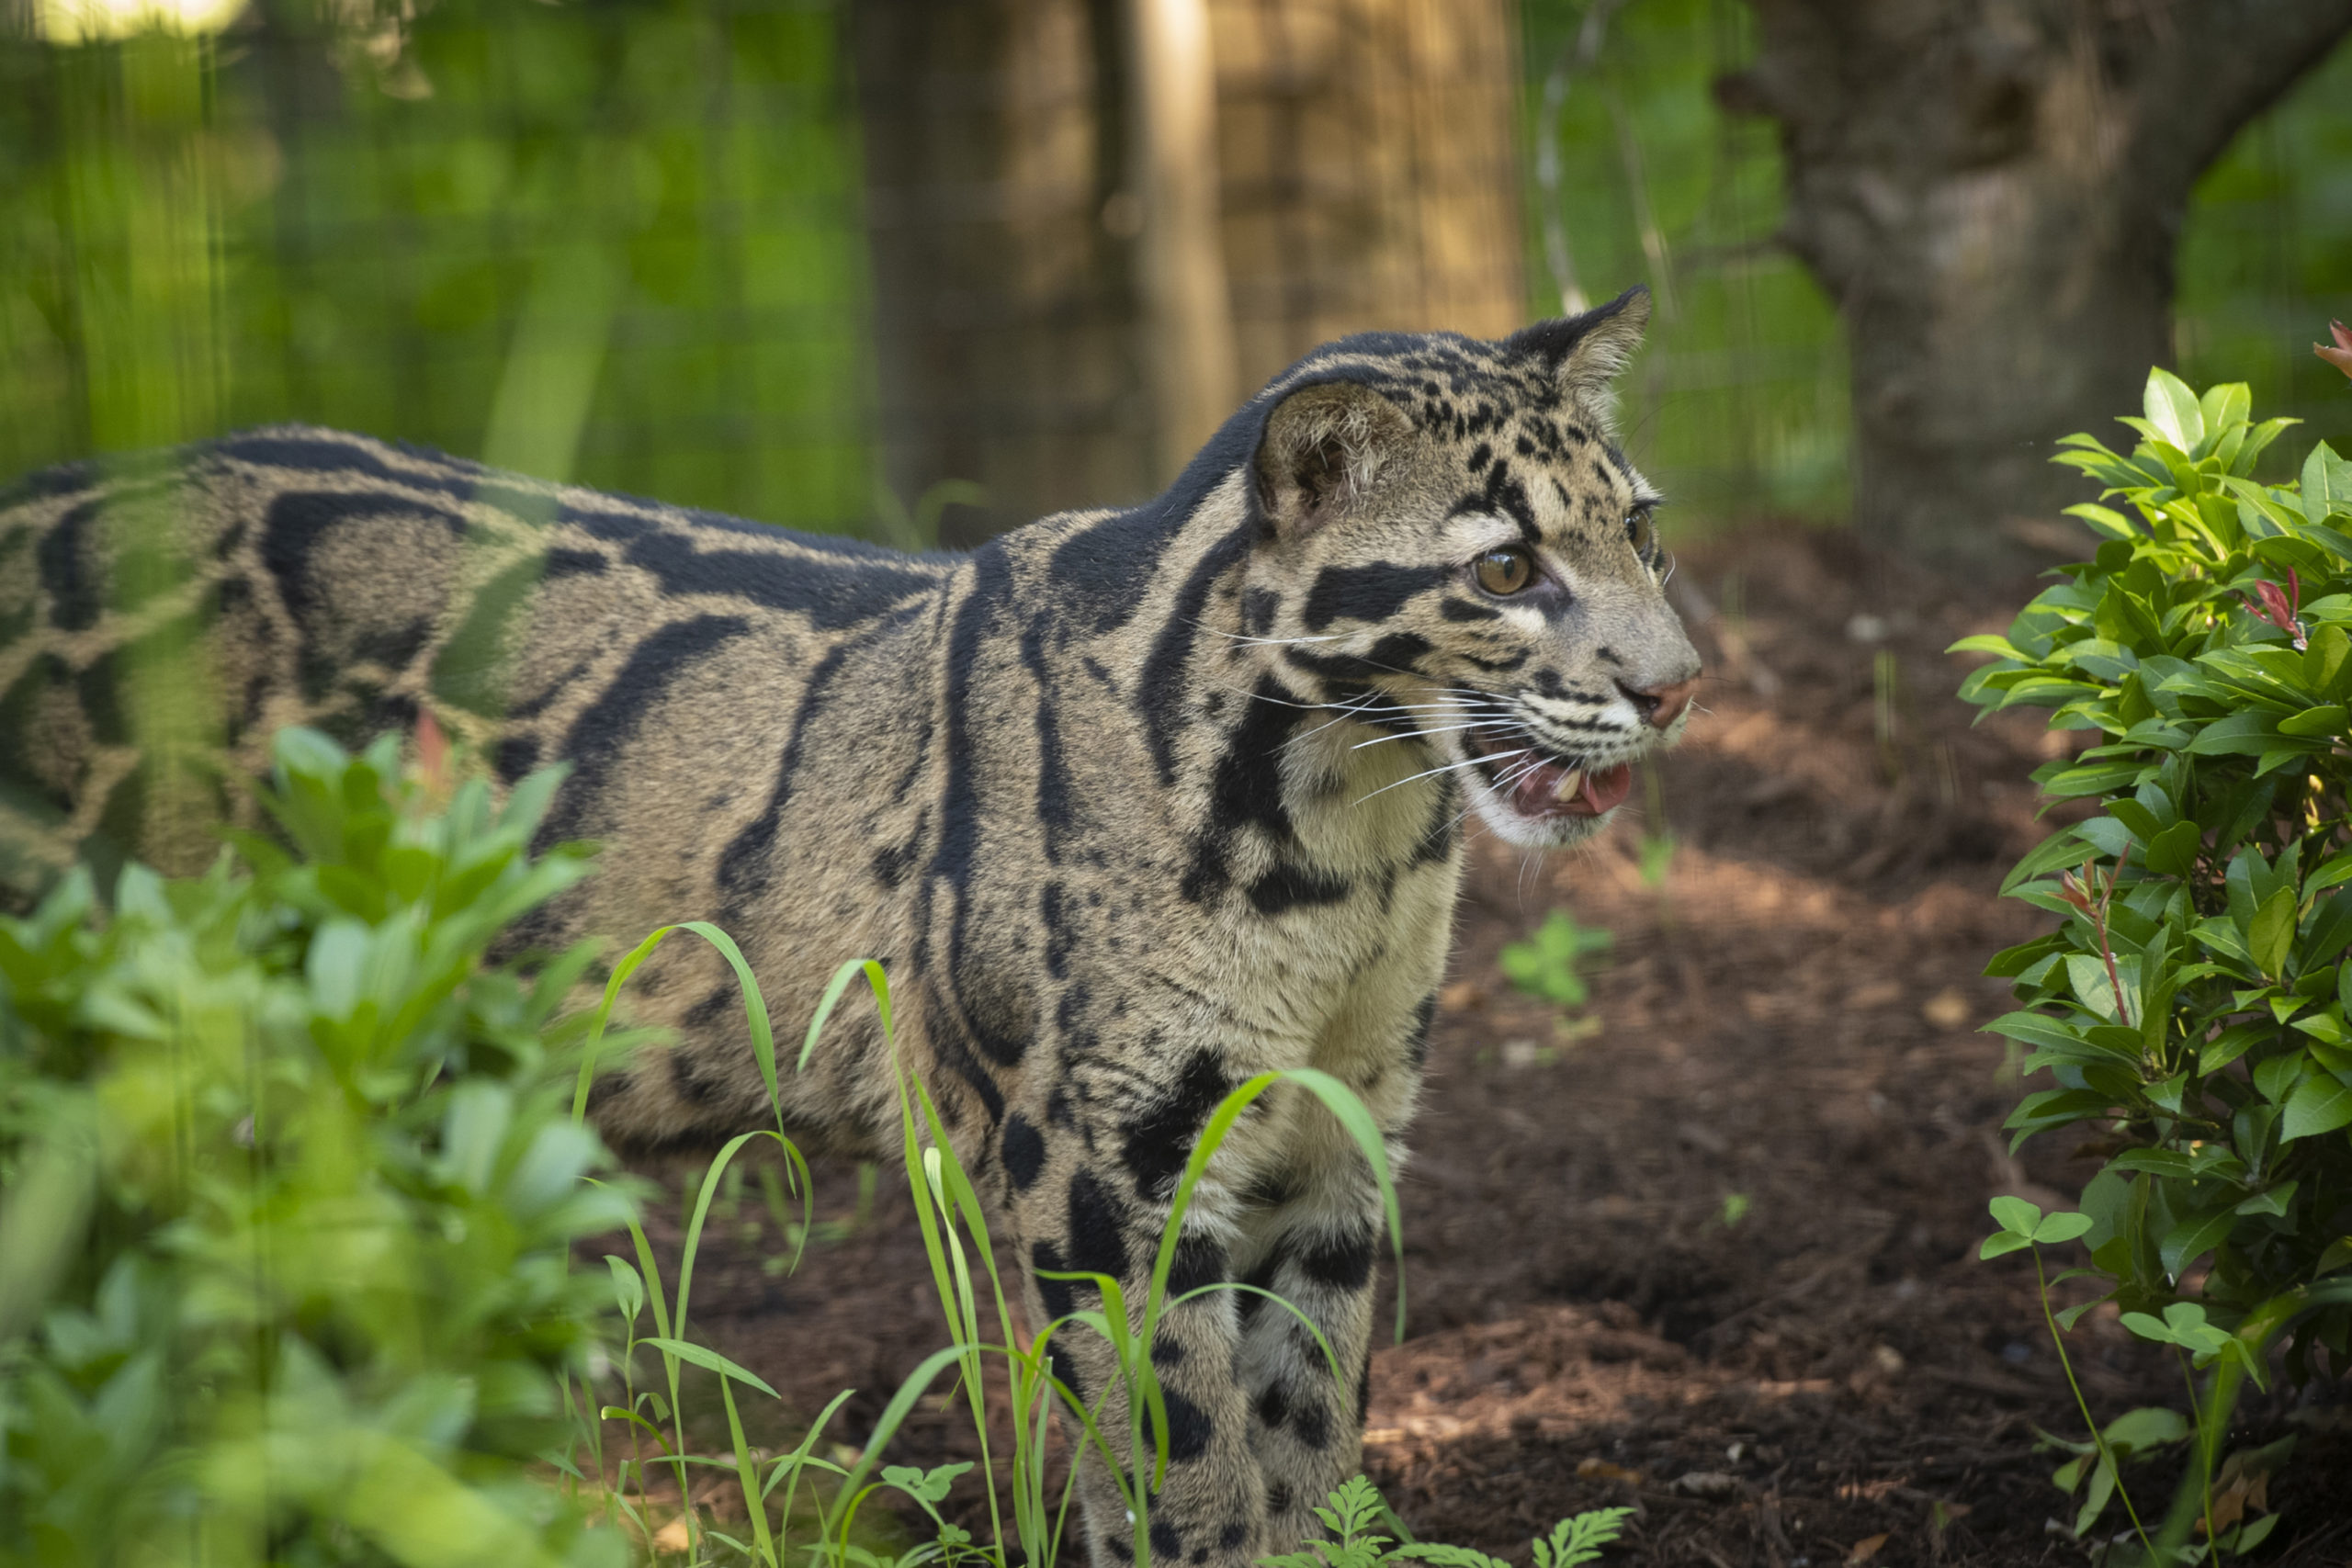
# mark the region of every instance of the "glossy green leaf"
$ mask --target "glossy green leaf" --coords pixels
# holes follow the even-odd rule
[[[1989,634],[1981,634],[1964,637],[1955,642],[1944,650],[1948,653],[1980,652],[1994,654],[2004,659],[2023,661],[2027,657],[2013,647],[2007,637]]]
[[[2276,1103],[2284,1102],[2309,1068],[2307,1055],[2300,1051],[2290,1051],[2267,1059],[2256,1065],[2251,1075],[2255,1088],[2265,1099]]]
[[[2352,509],[2352,494],[2339,489],[2342,466],[2325,442],[2315,444],[2301,468],[2300,490],[2305,516],[2313,525],[2323,524],[2333,511]]]
[[[2236,1216],[2227,1208],[2214,1213],[2192,1216],[2180,1222],[2159,1241],[2158,1253],[2164,1268],[2168,1276],[2177,1278],[2188,1265],[2224,1240],[2236,1223]]]
[[[2276,745],[2278,733],[2277,715],[2264,711],[2252,711],[2231,714],[2202,728],[2187,748],[2191,754],[2199,756],[2221,755],[2257,756]]]
[[[2346,710],[2342,705],[2329,704],[2290,715],[2278,722],[2280,734],[2298,737],[2318,737],[2337,735],[2344,732],[2346,723]]]
[[[2054,870],[2080,865],[2091,853],[2074,828],[2069,827],[2045,839],[2017,863],[2003,881],[2002,891],[2007,893],[2026,883]]]
[[[2300,1085],[2286,1100],[2279,1131],[2282,1144],[2331,1132],[2352,1123],[2352,1085],[2331,1074],[2315,1075]]]
[[[2240,1201],[2232,1212],[2240,1215],[2271,1215],[2283,1217],[2288,1215],[2299,1185],[2298,1181],[2289,1180],[2253,1195]]]
[[[1999,1034],[2039,1047],[2050,1047],[2067,1052],[2086,1044],[2080,1032],[2043,1014],[2019,1011],[2007,1014],[1982,1026],[1982,1032]]]
[[[2209,441],[2222,433],[2247,422],[2251,412],[2251,391],[2246,382],[2220,383],[2208,389],[2199,400],[2206,437]]]
[[[2187,875],[2193,868],[2203,840],[2201,831],[2193,820],[2183,820],[2159,831],[2147,841],[2145,859],[2151,871],[2170,875]]]
[[[2264,901],[2249,923],[2246,935],[2246,949],[2262,974],[2276,976],[2283,974],[2296,929],[2297,894],[2292,887],[2279,887]]]
[[[2145,388],[2143,405],[2146,423],[2165,442],[2184,454],[2203,440],[2206,426],[2198,397],[2176,376],[2160,368],[2152,370]]]
[[[2352,878],[2352,852],[2335,854],[2324,862],[2306,877],[2304,886],[2306,896],[2340,885]]]

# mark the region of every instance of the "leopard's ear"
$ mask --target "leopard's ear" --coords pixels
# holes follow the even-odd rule
[[[1283,398],[1268,416],[1252,464],[1258,500],[1268,526],[1277,538],[1303,537],[1346,515],[1370,494],[1385,467],[1412,436],[1412,423],[1401,411],[1374,389],[1348,380],[1308,384]]]
[[[1606,409],[1611,384],[1640,348],[1651,313],[1651,297],[1645,286],[1635,285],[1608,303],[1574,316],[1537,322],[1510,336],[1504,346],[1514,356],[1539,360],[1555,376],[1573,398]]]

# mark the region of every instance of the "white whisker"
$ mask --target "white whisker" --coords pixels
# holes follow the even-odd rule
[[[1484,757],[1471,757],[1459,761],[1444,764],[1398,780],[1370,792],[1351,804],[1359,806],[1377,795],[1420,779],[1465,768],[1491,759]],[[1514,752],[1500,754],[1506,756],[1519,754]]]
[[[1362,717],[1362,710],[1340,711],[1336,716],[1308,729],[1300,732],[1279,743],[1277,750],[1286,749],[1308,739],[1337,725]]]
[[[1487,718],[1459,724],[1426,729],[1416,729],[1392,734],[1386,734],[1351,744],[1351,750],[1358,750],[1393,740],[1424,738],[1464,730],[1501,728],[1510,721],[1503,718]]]
[[[1225,682],[1211,682],[1223,689],[1254,701],[1261,701],[1310,712],[1318,712],[1337,709],[1347,710],[1351,705],[1329,702],[1304,702],[1293,701]]]
[[[1348,713],[1400,711],[1452,714],[1464,711],[1464,705],[1454,703],[1406,704],[1385,698],[1385,694],[1374,693],[1343,701],[1293,701],[1222,682],[1216,682],[1219,688],[1248,698],[1311,712],[1327,711]],[[1501,702],[1489,699],[1496,712],[1509,711]]]
[[[1449,833],[1477,809],[1478,798],[1474,795],[1461,811],[1456,814],[1448,825]],[[1500,796],[1502,793],[1499,784],[1491,784],[1483,779],[1473,779],[1477,790],[1487,795]],[[1482,820],[1479,826],[1485,826]]]
[[[1540,755],[1533,760],[1518,765],[1509,772],[1498,773],[1495,786],[1499,790],[1510,790],[1553,761],[1549,756]]]
[[[1186,618],[1186,623],[1202,631],[1244,644],[1270,646],[1278,646],[1340,640],[1357,634],[1345,633],[1290,637],[1267,637],[1232,632],[1211,625],[1196,617]]]

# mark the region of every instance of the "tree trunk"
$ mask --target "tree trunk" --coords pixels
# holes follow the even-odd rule
[[[1950,562],[2004,564],[2018,556],[2017,520],[2047,518],[2086,495],[2075,477],[2047,463],[2055,439],[2078,429],[2110,434],[2115,415],[2136,411],[2147,367],[2170,359],[2174,254],[2193,183],[2241,128],[2352,28],[2351,0],[1754,0],[1763,44],[1755,65],[1717,84],[1724,107],[1777,119],[1786,154],[1789,213],[1781,236],[1838,302],[1851,344],[1856,525],[1895,548]]]
[[[864,134],[882,444],[891,489],[910,506],[942,480],[979,480],[986,500],[944,518],[944,542],[961,545],[1056,508],[1135,502],[1167,482],[1209,430],[1269,377],[1319,343],[1353,331],[1449,329],[1494,337],[1525,321],[1516,137],[1515,8],[1510,0],[860,0],[851,10]]]
[[[1210,0],[1216,62],[1224,238],[1243,390],[1255,387],[1325,340],[1363,330],[1452,330],[1480,337],[1503,336],[1530,319],[1522,243],[1524,198],[1518,159],[1518,6],[1510,0]]]
[[[910,512],[948,481],[978,482],[977,503],[962,495],[938,517],[940,542],[961,547],[1052,510],[1148,494],[1153,441],[1138,361],[1128,256],[1116,196],[1125,186],[1121,50],[1115,0],[867,0],[850,7],[863,138],[885,481]]]

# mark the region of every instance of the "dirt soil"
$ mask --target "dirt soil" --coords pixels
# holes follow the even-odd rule
[[[1684,557],[1674,592],[1712,671],[1701,714],[1603,843],[1545,863],[1479,840],[1403,1191],[1410,1333],[1375,1356],[1365,1468],[1416,1534],[1529,1561],[1528,1538],[1568,1512],[1620,1503],[1639,1510],[1617,1560],[1696,1568],[2085,1563],[2035,1428],[2081,1435],[2024,1259],[1974,1260],[1995,1194],[2064,1205],[2097,1166],[2050,1138],[2010,1158],[1999,1124],[2021,1091],[1997,1039],[1973,1031],[2007,1005],[2006,984],[1978,977],[1987,955],[2036,931],[2041,914],[1995,897],[2003,870],[2044,833],[2027,773],[2053,746],[2030,716],[1981,725],[1950,695],[1970,661],[1940,651],[1967,633],[2003,628],[2033,583],[1952,581],[1869,554],[1843,535],[1761,526]],[[870,1222],[786,1278],[773,1271],[776,1237],[747,1202],[707,1240],[694,1286],[695,1334],[773,1381],[799,1413],[857,1388],[832,1430],[855,1441],[907,1373],[944,1338],[902,1179],[886,1168]],[[2303,1566],[2352,1560],[2352,1422],[2276,1394],[2248,1401],[2233,1447],[2300,1431],[2301,1449],[2267,1494],[2284,1518],[2262,1558]],[[1572,1021],[1509,987],[1495,955],[1557,908],[1614,937],[1587,1008]],[[2106,1310],[2069,1339],[2086,1395],[2104,1419],[2139,1404],[2186,1404],[2177,1369],[2121,1331]],[[892,1450],[903,1463],[970,1457],[970,1429],[931,1402]],[[848,1215],[855,1172],[820,1167],[820,1213]],[[2160,1463],[2132,1473],[2143,1507],[2162,1512],[2172,1474]],[[674,1259],[675,1223],[656,1227]]]

